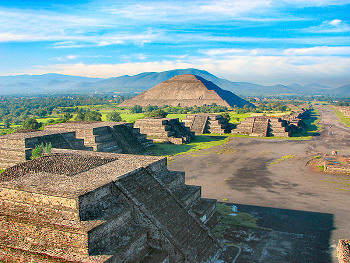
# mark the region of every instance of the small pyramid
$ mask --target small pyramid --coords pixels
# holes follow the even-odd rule
[[[165,105],[176,106],[198,106],[211,105],[215,103],[222,106],[231,107],[237,106],[242,107],[247,104],[250,105],[250,103],[239,97],[230,91],[224,90],[219,87],[212,82],[198,76],[189,74],[182,75],[179,75],[161,83],[150,89],[129,100],[122,102],[119,106],[126,107],[130,107],[136,105],[144,106],[153,105],[161,106]]]

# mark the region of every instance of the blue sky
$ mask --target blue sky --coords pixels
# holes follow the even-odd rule
[[[0,75],[36,74],[53,73],[105,78],[136,74],[151,71],[157,72],[179,68],[196,68],[206,70],[215,75],[233,81],[241,81],[262,84],[288,84],[296,82],[301,84],[318,83],[335,87],[350,83],[350,0],[227,0],[175,1],[111,1],[107,0],[95,1],[49,1],[41,0],[33,1],[0,0]]]

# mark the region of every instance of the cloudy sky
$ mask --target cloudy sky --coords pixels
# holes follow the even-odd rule
[[[36,74],[53,73],[106,78],[152,71],[157,72],[179,68],[196,68],[206,70],[215,75],[233,81],[242,81],[260,84],[288,84],[296,82],[301,84],[318,83],[335,87],[350,83],[350,0],[239,0],[163,1],[121,1],[103,0],[97,1],[47,0],[0,0],[0,75]]]

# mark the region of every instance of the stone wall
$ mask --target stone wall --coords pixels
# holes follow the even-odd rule
[[[15,165],[15,164],[29,160],[32,154],[32,150],[37,146],[43,144],[45,145],[51,143],[53,148],[74,149],[90,150],[91,148],[85,147],[82,139],[76,139],[74,131],[66,132],[37,131],[33,132],[21,133],[16,133],[0,136],[0,168],[6,168]]]
[[[134,129],[132,123],[114,122],[68,122],[64,123],[47,126],[46,125],[45,130],[56,131],[75,131],[77,138],[83,139],[86,147],[90,147],[95,151],[109,152],[138,154],[146,152],[146,148],[152,144],[152,142],[146,138],[145,134],[140,134],[139,129]]]

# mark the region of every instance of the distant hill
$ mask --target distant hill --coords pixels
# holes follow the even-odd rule
[[[104,79],[72,76],[57,74],[31,75],[5,76],[0,76],[0,95],[11,94],[46,94],[69,93],[92,93],[96,92],[101,93],[109,92],[122,93],[140,93],[149,89],[166,80],[178,75],[189,74],[196,75],[214,83],[221,88],[232,92],[238,95],[250,96],[269,95],[323,95],[350,96],[349,84],[337,88],[333,88],[314,83],[305,86],[295,83],[288,85],[282,85],[266,86],[245,82],[232,82],[225,79],[219,78],[207,71],[190,68],[191,69],[180,69],[161,72],[148,72],[139,74],[132,76],[127,75],[119,77]]]

